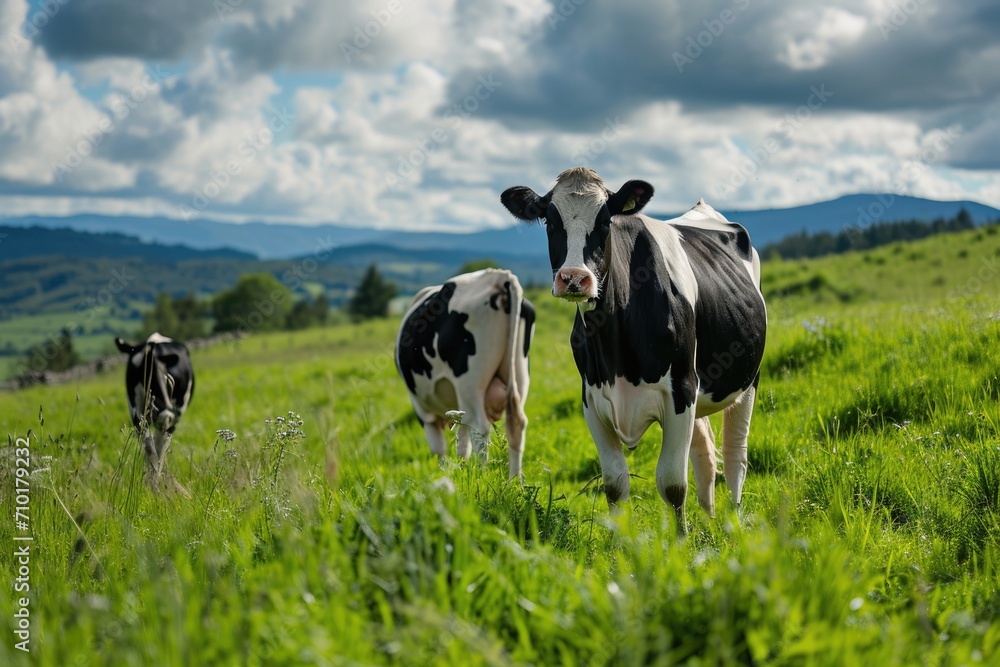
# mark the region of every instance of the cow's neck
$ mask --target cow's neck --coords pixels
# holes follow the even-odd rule
[[[571,342],[578,369],[588,385],[614,383],[621,377],[634,384],[658,382],[667,371],[674,358],[675,318],[685,319],[684,312],[672,312],[672,302],[666,296],[671,289],[671,279],[663,270],[663,263],[655,244],[639,221],[614,229],[605,248],[605,268],[600,294],[589,310],[579,309],[575,320]]]

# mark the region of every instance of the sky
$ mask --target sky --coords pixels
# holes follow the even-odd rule
[[[651,210],[684,211],[702,197],[718,209],[764,209],[811,203],[851,193],[887,192],[947,200],[969,199],[1000,208],[1000,4],[995,0],[845,0],[724,0],[720,2],[550,0],[0,0],[0,215],[73,215],[79,213],[396,228],[468,231],[514,224],[498,201],[501,190],[525,184],[544,194],[564,168],[594,167],[613,190],[629,179],[645,179],[657,190]]]

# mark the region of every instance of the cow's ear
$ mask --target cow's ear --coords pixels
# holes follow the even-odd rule
[[[119,338],[115,338],[115,343],[120,352],[130,354],[136,349],[134,347],[125,342],[122,338],[118,337]]]
[[[501,202],[510,213],[520,220],[528,222],[534,222],[545,218],[550,199],[549,195],[540,198],[531,188],[524,186],[514,186],[504,191],[501,195]]]
[[[653,196],[654,191],[652,186],[647,182],[639,180],[631,180],[626,183],[614,194],[609,197],[607,204],[611,215],[631,215],[639,213]]]

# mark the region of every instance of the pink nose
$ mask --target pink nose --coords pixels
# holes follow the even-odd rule
[[[597,296],[595,281],[592,273],[585,268],[563,268],[555,273],[553,285],[553,295],[559,297],[594,298]]]

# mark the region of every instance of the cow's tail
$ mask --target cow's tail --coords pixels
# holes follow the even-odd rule
[[[513,403],[515,396],[519,396],[517,392],[517,364],[519,347],[518,334],[520,326],[520,314],[523,297],[523,290],[517,278],[513,273],[508,271],[508,279],[504,284],[507,294],[507,298],[510,305],[508,346],[509,363],[506,399],[507,419],[509,419],[515,407]]]

